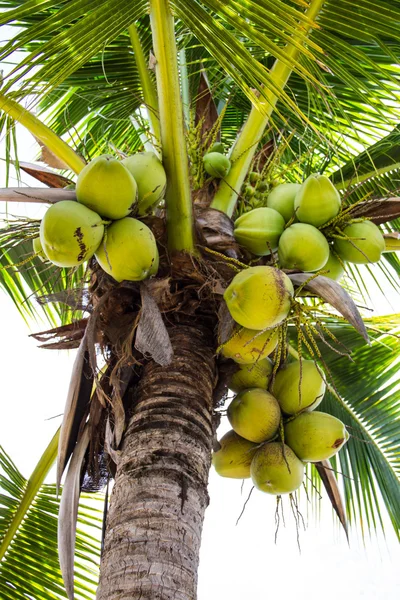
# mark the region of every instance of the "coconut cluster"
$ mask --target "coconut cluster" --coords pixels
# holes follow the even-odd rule
[[[243,479],[251,477],[255,486],[260,490],[270,494],[279,495],[292,492],[299,488],[303,482],[306,462],[317,462],[332,457],[341,449],[348,439],[348,434],[344,425],[340,420],[326,413],[313,411],[322,402],[326,387],[323,375],[313,361],[303,360],[290,363],[278,371],[272,384],[270,380],[273,369],[272,362],[267,358],[251,364],[240,364],[238,371],[233,375],[229,387],[238,393],[228,406],[227,415],[232,428],[219,442],[220,448],[213,456],[213,465],[220,476]]]
[[[338,280],[343,276],[345,261],[363,264],[378,262],[385,247],[384,238],[378,227],[370,221],[358,219],[348,223],[340,234],[330,237],[329,225],[341,212],[341,202],[340,195],[330,180],[324,175],[312,174],[302,184],[286,183],[279,184],[268,193],[265,200],[266,206],[259,207],[244,213],[235,222],[235,239],[243,247],[256,256],[266,256],[278,252],[279,263],[282,268],[300,270],[305,272],[326,271],[326,276]],[[250,173],[249,182],[256,183],[255,187],[247,185],[244,190],[244,196],[257,195],[261,182],[257,182],[257,173]]]
[[[121,161],[109,155],[103,155],[96,158],[84,167],[77,179],[76,188],[77,201],[62,201],[52,205],[45,214],[40,227],[40,237],[33,241],[34,252],[41,258],[47,260],[60,267],[75,267],[95,256],[102,269],[119,282],[124,280],[139,281],[147,278],[157,273],[159,260],[156,241],[152,232],[142,221],[132,216],[143,216],[153,211],[163,197],[166,185],[166,175],[162,164],[153,152],[142,152],[128,157]]]

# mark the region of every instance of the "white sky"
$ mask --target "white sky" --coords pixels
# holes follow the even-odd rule
[[[273,596],[282,600],[293,597],[297,600],[348,600],[397,600],[400,596],[400,549],[388,522],[386,542],[381,536],[366,541],[365,548],[356,533],[352,533],[350,549],[344,535],[334,520],[326,497],[319,503],[321,515],[318,521],[304,500],[302,510],[308,528],[300,534],[301,554],[297,546],[295,525],[286,501],[285,508],[286,527],[281,526],[276,546],[274,542],[275,498],[255,491],[238,526],[234,526],[251,486],[247,480],[242,497],[240,481],[219,478],[212,469],[209,490],[211,502],[206,514],[199,578],[199,600],[267,600]],[[29,330],[8,298],[0,290],[0,310],[1,330],[0,358],[2,386],[0,416],[0,443],[10,455],[25,476],[29,475],[60,422],[60,418],[48,421],[63,410],[74,353],[40,350],[34,340],[28,338]],[[31,161],[35,156],[36,149],[32,137],[20,131],[19,160]],[[42,208],[15,204],[9,211],[15,214],[38,216]],[[393,310],[398,300],[392,295],[392,308],[384,303],[382,298],[377,299],[380,314]],[[0,187],[4,187],[4,163],[0,162]],[[38,331],[43,325],[32,323],[30,331]],[[36,185],[31,178],[24,176],[22,180],[30,185]],[[225,420],[221,427],[221,435],[229,428]],[[0,145],[0,157],[4,155],[4,145]],[[6,208],[0,204],[0,213]]]

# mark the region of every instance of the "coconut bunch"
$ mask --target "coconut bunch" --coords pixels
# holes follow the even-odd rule
[[[378,226],[368,220],[361,218],[354,218],[342,207],[340,195],[330,180],[324,175],[312,174],[302,184],[288,183],[279,184],[267,194],[265,200],[266,206],[262,206],[246,212],[236,219],[234,233],[236,241],[254,256],[270,256],[277,252],[279,264],[282,268],[307,272],[324,271],[326,276],[338,281],[343,276],[346,262],[361,264],[378,262],[385,249],[385,240]],[[244,195],[248,198],[257,194],[257,182],[254,188],[250,185],[245,186]],[[256,173],[250,173],[249,181],[257,181]]]
[[[143,223],[140,218],[153,211],[163,197],[166,183],[165,171],[157,156],[151,152],[142,152],[126,158],[121,161],[109,155],[103,155],[96,158],[84,167],[78,177],[76,185],[76,201],[61,201],[54,204],[45,213],[40,226],[40,237],[33,240],[33,251],[43,260],[47,260],[60,267],[76,267],[94,256],[104,271],[117,281],[141,281],[157,273],[159,261],[158,251],[155,238],[150,228]]]
[[[317,462],[330,458],[340,450],[349,438],[344,424],[340,420],[326,413],[313,411],[322,402],[326,387],[324,376],[312,360],[305,360],[293,362],[281,367],[273,379],[273,363],[267,358],[253,363],[240,364],[239,369],[233,374],[229,386],[237,394],[228,407],[227,413],[232,429],[219,440],[220,449],[213,454],[213,465],[220,476],[234,478],[252,478],[254,485],[260,490],[270,494],[279,495],[292,492],[299,488],[303,482],[306,462]]]

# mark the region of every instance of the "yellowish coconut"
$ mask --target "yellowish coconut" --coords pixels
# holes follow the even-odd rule
[[[229,311],[233,319],[242,326],[251,329],[262,330],[268,328],[272,328],[282,322],[288,316],[294,291],[291,281],[287,275],[281,271],[272,267],[264,266],[258,266],[245,269],[236,275],[224,293],[224,297]]]
[[[373,222],[365,220],[361,222],[353,223],[345,227],[342,233],[350,239],[335,239],[334,248],[337,253],[342,259],[352,263],[360,264],[375,263],[379,261],[383,252],[385,251],[385,240],[379,228]]]
[[[96,158],[83,168],[78,177],[76,187],[76,194],[78,202],[95,211],[103,217],[111,219],[120,219],[128,215],[135,208],[137,193],[137,186],[134,178],[127,168],[119,161],[113,157],[108,155],[103,155]]]
[[[154,152],[141,152],[128,157],[121,162],[130,172],[133,176],[136,182],[138,190],[138,200],[137,211],[139,215],[143,215],[152,211],[162,199],[164,195],[166,186],[166,175],[163,165]]]
[[[291,363],[277,372],[275,379],[272,392],[277,399],[283,412],[290,415],[293,415],[305,410],[310,411],[315,409],[322,401],[325,392],[326,386],[325,382],[316,366],[312,360],[303,360]]]
[[[324,276],[336,281],[340,281],[344,274],[344,268],[339,260],[331,250],[328,260],[322,269],[328,271]]]
[[[256,452],[251,464],[251,477],[256,488],[264,492],[275,495],[279,495],[292,492],[299,488],[303,482],[305,469],[304,465],[295,454],[290,447],[279,442],[273,442],[265,444]]]
[[[103,270],[113,277],[118,283],[124,280],[133,281],[141,281],[157,273],[159,261],[159,257],[156,242],[153,233],[145,224],[138,220],[130,217],[126,217],[111,224],[107,229],[104,239],[96,253],[96,258]]]
[[[324,235],[317,229],[311,225],[303,223],[295,223],[286,229],[281,236],[279,241],[278,252],[279,260],[282,267],[289,269],[298,269],[304,271],[315,271],[321,269],[326,263],[329,257],[329,245]]]
[[[250,211],[242,215],[235,221],[234,228],[234,235],[237,242],[252,253],[258,256],[264,256],[269,254],[277,249],[279,239],[283,232],[285,224],[284,219],[280,213],[271,208],[261,207]]]
[[[250,441],[258,443],[271,439],[277,432],[279,427],[281,416],[281,411],[278,403],[275,397],[264,389],[252,388],[239,393],[230,404],[227,411],[227,415],[230,423],[234,431],[239,435]]]
[[[341,205],[341,200],[340,195],[330,180],[324,175],[313,174],[306,179],[301,186],[296,195],[294,203],[295,213],[298,220],[304,223],[310,224],[316,227],[320,227],[335,217],[339,213]]]
[[[248,364],[253,363],[259,359],[265,358],[271,354],[276,347],[278,342],[278,334],[277,330],[268,330],[262,333],[258,330],[253,330],[242,328],[233,334],[231,338],[223,345],[221,352],[224,357],[229,358],[240,364]]]
[[[73,201],[62,201],[52,205],[46,212],[42,220],[40,228],[40,242],[44,253],[51,262],[60,267],[76,267],[93,256],[101,241],[104,231],[104,227],[101,217],[96,213],[85,206]]]
[[[250,466],[258,445],[245,439],[232,430],[230,430],[223,436],[219,442],[221,448],[217,452],[213,453],[212,462],[216,471],[220,476],[232,478],[243,479],[250,477]]]
[[[234,392],[238,393],[246,389],[253,388],[267,389],[268,387],[273,368],[273,363],[268,357],[255,363],[241,365],[238,369],[232,376],[228,387]]]
[[[42,262],[46,262],[48,260],[43,250],[42,243],[41,245],[40,237],[38,237],[33,239],[32,243],[34,255],[35,253]]]
[[[295,197],[301,186],[300,184],[290,183],[284,183],[278,185],[272,189],[267,198],[267,206],[279,212],[287,223],[294,215],[294,203]]]
[[[300,459],[307,462],[317,462],[331,457],[337,453],[343,446],[349,438],[345,425],[338,419],[328,414],[320,412],[306,412],[301,414],[285,425],[285,441]]]
[[[203,162],[205,170],[210,176],[218,178],[223,178],[229,173],[231,166],[230,160],[224,155],[219,152],[211,152],[203,156]]]

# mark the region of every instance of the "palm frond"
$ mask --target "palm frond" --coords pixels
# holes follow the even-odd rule
[[[29,480],[24,478],[5,451],[0,446],[0,556],[0,594],[3,599],[26,600],[33,598],[37,600],[50,600],[66,598],[58,560],[57,539],[57,518],[59,506],[55,485],[42,484],[44,479],[56,457],[57,436],[55,436]],[[102,517],[102,497],[92,495],[83,495],[80,507],[80,521],[81,525],[78,529],[75,562],[75,598],[82,600],[94,600],[98,574],[98,565],[100,554],[100,537]]]

